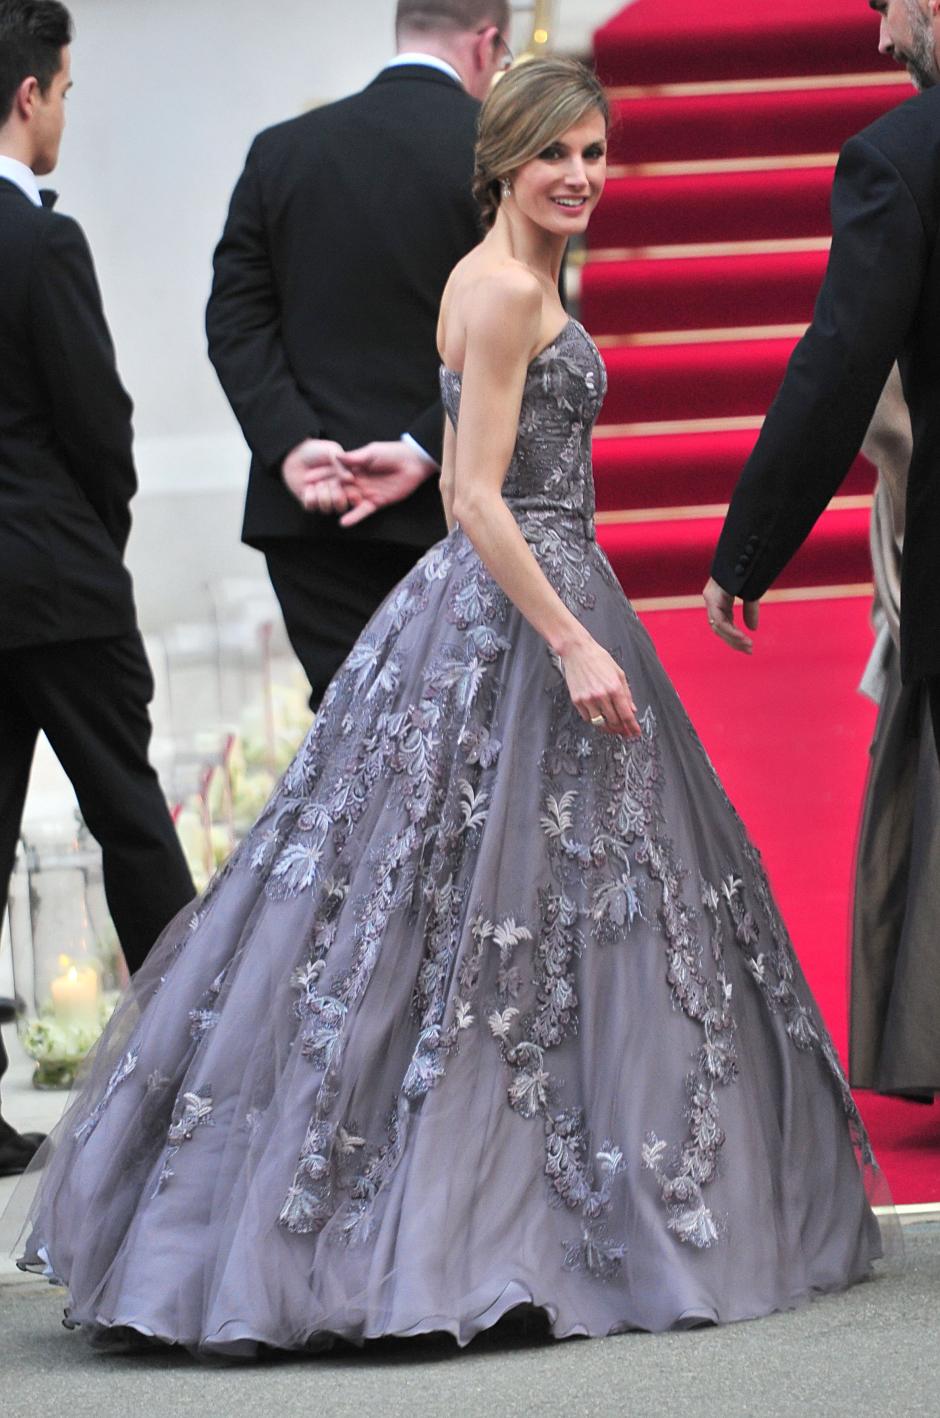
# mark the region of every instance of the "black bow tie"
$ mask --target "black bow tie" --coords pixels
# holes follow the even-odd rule
[[[43,206],[50,209],[54,207],[58,198],[58,193],[50,189],[41,189],[39,195]]]

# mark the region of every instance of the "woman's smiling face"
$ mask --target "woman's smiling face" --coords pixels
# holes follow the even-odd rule
[[[592,212],[604,189],[607,163],[607,137],[604,116],[594,109],[543,149],[537,156],[521,166],[511,177],[512,197],[519,212],[533,222],[553,234],[567,237],[585,230]]]

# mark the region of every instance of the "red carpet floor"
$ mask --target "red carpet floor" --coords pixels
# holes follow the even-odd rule
[[[782,8],[760,0],[726,0],[717,8],[692,0],[637,0],[597,31],[594,53],[614,110],[609,188],[592,224],[580,282],[580,315],[603,349],[610,387],[595,441],[599,536],[628,594],[637,602],[697,596],[706,578],[727,501],[814,304],[828,255],[830,189],[837,152],[847,138],[912,93],[906,75],[877,55],[878,20],[861,0],[792,0]],[[722,650],[704,630],[701,610],[651,610],[646,617],[666,663],[732,795],[763,852],[799,953],[843,1057],[847,1040],[847,979],[852,859],[875,710],[854,691],[871,646],[864,593],[871,571],[867,534],[873,471],[861,458],[778,585],[825,597],[766,605],[758,652],[752,660]],[[860,1102],[897,1203],[940,1202],[940,1105],[931,1108],[863,1095]]]
[[[865,598],[766,604],[753,657],[728,652],[707,633],[701,610],[645,612],[642,617],[731,797],[761,851],[793,942],[842,1058],[846,1059],[849,908],[856,830],[875,710],[855,689],[872,643]],[[940,1102],[929,1108],[860,1092],[857,1097],[896,1204],[940,1202]]]

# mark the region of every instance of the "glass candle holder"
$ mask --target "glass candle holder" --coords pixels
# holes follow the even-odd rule
[[[26,1052],[35,1062],[33,1082],[37,1088],[70,1088],[78,1068],[100,1036],[115,1006],[126,972],[105,899],[100,850],[80,821],[71,828],[58,824],[31,829],[22,839],[11,883],[9,913],[19,1037]]]

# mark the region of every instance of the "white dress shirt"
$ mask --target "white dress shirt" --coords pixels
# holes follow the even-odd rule
[[[0,178],[5,178],[18,187],[37,207],[42,205],[39,187],[35,175],[29,167],[18,160],[0,153]]]
[[[419,52],[404,52],[399,54],[385,65],[384,69],[406,65],[423,65],[437,69],[446,74],[463,87],[461,79],[454,67],[446,61],[435,56]]]

